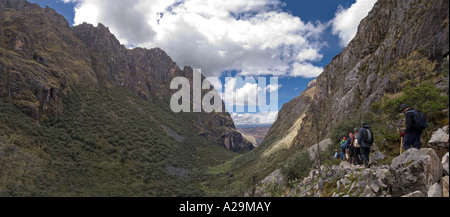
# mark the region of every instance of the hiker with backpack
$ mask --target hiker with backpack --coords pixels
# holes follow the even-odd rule
[[[372,145],[374,141],[373,134],[369,126],[367,126],[365,122],[362,122],[358,134],[357,141],[360,146],[360,151],[361,157],[364,162],[366,168],[367,168],[371,165],[369,165],[369,160],[370,148]]]
[[[340,143],[341,153],[341,160],[346,160],[345,153],[346,153],[345,148],[346,150],[346,141],[347,143],[346,137],[343,137],[343,138]]]
[[[353,142],[354,138],[353,133],[349,133],[349,137],[347,141],[347,159],[350,164],[353,163],[354,159],[353,158]]]
[[[359,164],[363,164],[362,163],[360,159],[360,146],[357,139],[359,134],[359,130],[358,128],[354,128],[353,141],[352,145],[353,149],[353,154],[354,164],[361,165]]]
[[[427,126],[427,123],[425,118],[423,114],[420,112],[414,109],[410,108],[410,106],[406,104],[402,104],[400,108],[403,113],[405,114],[406,128],[403,132],[401,132],[400,136],[403,137],[403,146],[405,150],[407,150],[412,147],[419,149],[421,145],[420,138],[423,131]]]

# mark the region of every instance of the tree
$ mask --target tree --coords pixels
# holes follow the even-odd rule
[[[317,142],[317,146],[316,159],[318,168],[319,176],[321,173],[321,160],[320,141],[320,136],[318,135],[316,136]],[[321,114],[317,114],[317,113],[313,115],[312,116],[312,124],[314,127],[316,133],[320,131],[320,126]],[[317,101],[314,100],[310,105],[310,111],[317,111],[319,110],[319,106],[317,105]]]

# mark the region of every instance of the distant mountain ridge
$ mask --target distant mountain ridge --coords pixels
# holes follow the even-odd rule
[[[58,115],[63,111],[61,97],[69,91],[71,85],[82,83],[94,88],[101,86],[110,87],[125,87],[146,101],[152,101],[154,97],[167,100],[173,92],[169,87],[171,79],[178,76],[188,77],[191,82],[193,70],[189,67],[179,68],[163,50],[156,48],[150,50],[141,48],[128,49],[119,42],[106,26],[100,24],[96,27],[85,23],[71,28],[63,17],[50,8],[41,9],[37,4],[31,4],[24,0],[2,0],[0,21],[3,23],[0,35],[2,51],[0,66],[0,97],[8,99],[28,115],[38,120],[49,115]],[[207,138],[224,146],[231,150],[238,150],[252,147],[251,143],[245,141],[235,128],[234,123],[228,112],[207,114],[203,112],[198,124],[199,128],[198,133],[203,135]]]
[[[252,137],[253,137],[255,143],[259,145],[260,144],[261,144],[268,131],[270,128],[270,126],[260,126],[254,125],[256,126],[246,126],[244,127],[238,126],[238,130],[244,134],[246,134]]]

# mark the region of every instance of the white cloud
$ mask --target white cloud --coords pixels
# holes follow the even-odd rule
[[[363,18],[365,18],[373,7],[377,0],[357,0],[351,7],[346,9],[341,6],[339,8],[334,19],[332,21],[332,33],[339,36],[341,40],[341,46],[343,47],[347,46],[350,41],[354,38],[357,32],[359,24]]]
[[[253,106],[254,109],[264,103],[272,105],[274,106],[268,109],[273,111],[276,106],[278,110],[278,104],[272,104],[278,101],[278,94],[274,92],[279,90],[283,85],[276,83],[271,83],[271,81],[267,84],[262,84],[259,87],[258,80],[252,77],[242,78],[236,77],[238,78],[228,78],[222,88],[222,84],[216,84],[220,89],[224,93],[219,94],[225,102],[228,111],[233,111],[233,106],[237,106],[236,110],[243,109],[247,106],[247,108]],[[266,98],[268,93],[270,100],[260,98],[259,94],[265,94]],[[255,111],[248,111],[251,112],[257,112]],[[261,110],[261,107],[258,108]],[[271,95],[276,94],[273,96]]]
[[[236,78],[231,78],[225,83],[225,87],[223,91],[223,97],[224,101],[228,107],[235,106],[233,105],[242,106],[258,106],[257,96],[259,89],[258,85],[255,80],[251,81],[242,79],[239,83]]]
[[[304,65],[312,65],[314,61],[319,61],[323,58],[320,52],[321,46],[319,40],[321,34],[328,26],[320,23],[306,23],[299,18],[281,10],[283,3],[279,0],[250,0],[246,1],[238,0],[215,1],[193,0],[132,0],[128,1],[116,0],[62,0],[76,2],[75,24],[87,22],[95,25],[99,22],[109,27],[111,31],[120,41],[128,46],[136,46],[150,48],[159,47],[166,51],[180,66],[189,65],[195,68],[200,68],[205,75],[219,77],[221,72],[228,70],[239,70],[243,76],[254,75],[301,76],[312,77],[317,75],[316,71],[297,73],[289,73],[294,68],[293,63],[298,62]]]
[[[291,75],[296,77],[299,76],[299,77],[312,78],[319,76],[323,71],[324,70],[322,67],[318,67],[313,65],[309,63],[295,62],[293,65],[293,69]]]
[[[75,23],[80,23],[81,21],[79,20],[81,16],[83,18],[82,20],[83,22],[92,23],[97,23],[98,18],[99,14],[99,11],[95,5],[91,4],[87,3],[89,4],[84,4],[83,6],[79,8],[75,8],[75,13],[79,15],[76,17],[75,18]]]
[[[267,85],[267,86],[264,91],[267,92],[273,92],[278,90],[283,86],[280,84],[276,84],[272,85],[274,84],[271,84]]]
[[[245,125],[256,124],[254,125],[261,124],[273,124],[275,121],[277,117],[278,111],[274,112],[254,113],[247,113],[243,114],[237,113],[231,113],[231,115],[236,125]]]

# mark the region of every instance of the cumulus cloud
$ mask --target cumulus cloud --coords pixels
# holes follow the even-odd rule
[[[269,84],[265,89],[266,92],[273,92],[278,90],[283,86],[280,84]]]
[[[282,10],[283,4],[280,0],[252,0],[244,1],[238,0],[216,1],[192,0],[132,0],[128,1],[116,0],[62,0],[76,3],[74,25],[86,22],[96,25],[100,22],[109,27],[111,31],[123,43],[130,47],[136,46],[150,48],[159,47],[166,51],[180,66],[189,65],[195,68],[200,68],[205,75],[219,77],[223,71],[232,70],[239,71],[241,76],[258,75],[295,76],[312,77],[317,76],[317,67],[313,71],[291,72],[297,68],[292,64],[312,65],[316,61],[323,59],[320,53],[321,45],[319,41],[320,36],[327,26],[321,23],[304,22],[299,18],[287,13]]]
[[[324,69],[322,67],[318,67],[313,65],[309,63],[299,62],[295,62],[293,65],[292,75],[306,78],[313,78],[318,76],[322,73]]]
[[[263,125],[269,124],[273,124],[275,121],[277,117],[278,111],[274,112],[254,113],[247,113],[243,114],[237,113],[231,113],[231,117],[232,117],[236,125],[252,125],[265,124]]]
[[[336,13],[335,17],[332,21],[332,33],[339,36],[341,46],[343,47],[347,46],[350,41],[354,38],[357,32],[359,24],[363,18],[365,18],[373,7],[377,0],[357,0],[351,7],[346,9],[339,5],[338,11]]]
[[[261,80],[250,77],[244,78],[238,77],[236,78],[227,78],[223,87],[222,94],[219,94],[225,102],[227,111],[231,112],[235,111],[242,112],[247,108],[248,112],[267,111],[267,112],[272,111],[278,110],[278,90],[283,86],[279,84],[277,79],[270,79],[269,83],[265,83]],[[237,107],[234,109],[235,105]]]

